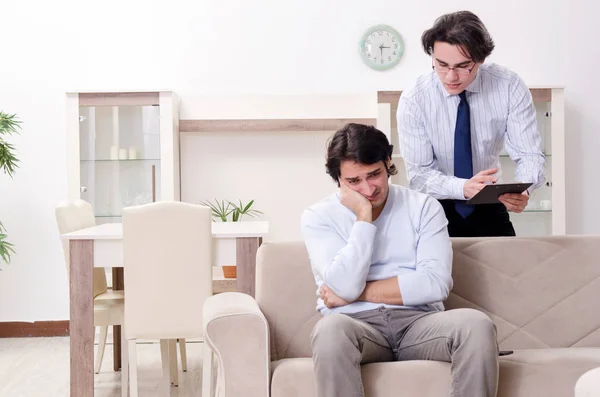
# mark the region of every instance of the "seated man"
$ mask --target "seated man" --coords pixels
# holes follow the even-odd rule
[[[311,338],[318,397],[355,397],[364,396],[359,364],[398,360],[431,360],[451,362],[451,397],[496,397],[498,377],[498,346],[495,326],[487,315],[479,311],[468,309],[444,311],[443,304],[451,289],[452,248],[447,230],[447,219],[439,202],[433,198],[400,186],[388,184],[389,176],[398,173],[391,161],[392,147],[382,132],[371,126],[348,124],[334,134],[328,145],[326,170],[341,190],[307,209],[302,216],[302,228],[319,294],[317,309],[325,316],[315,326]]]

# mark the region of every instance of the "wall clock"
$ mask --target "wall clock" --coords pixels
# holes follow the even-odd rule
[[[403,54],[403,43],[400,34],[394,29],[387,25],[378,25],[370,28],[364,33],[360,42],[360,52],[363,62],[372,69],[379,70],[388,70],[394,67],[399,61]]]

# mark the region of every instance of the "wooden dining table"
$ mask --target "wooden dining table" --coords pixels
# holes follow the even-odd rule
[[[70,311],[70,397],[94,397],[94,365],[93,282],[93,267],[113,268],[113,288],[118,289],[124,286],[122,274],[123,265],[122,252],[122,223],[107,223],[61,235],[62,240],[69,240],[70,259],[69,263]],[[213,292],[237,291],[254,296],[255,286],[256,252],[268,232],[269,224],[263,220],[258,222],[212,223],[212,235],[214,239],[235,239],[236,259],[236,280],[219,277],[213,280]],[[120,327],[117,326],[113,335],[115,366],[116,370],[120,361]]]

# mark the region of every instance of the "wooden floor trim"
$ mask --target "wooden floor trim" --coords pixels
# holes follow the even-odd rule
[[[69,323],[68,319],[63,321],[46,321],[24,322],[0,322],[0,338],[25,337],[44,337],[65,336],[69,336]]]

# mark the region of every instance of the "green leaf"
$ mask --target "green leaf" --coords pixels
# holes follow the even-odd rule
[[[234,202],[229,201],[229,203],[237,213],[234,221],[240,221],[244,214],[253,217],[263,213],[250,207],[254,204],[254,199],[249,202],[246,206],[241,200],[237,200],[239,204],[235,204]]]
[[[15,154],[15,147],[4,139],[3,136],[9,136],[14,134],[18,134],[21,127],[21,122],[17,119],[16,114],[9,114],[0,111],[0,170],[12,178],[19,163],[19,161]],[[11,253],[15,255],[14,245],[7,241],[6,229],[0,221],[0,257],[4,263],[10,263]]]
[[[243,212],[246,213],[250,207],[251,207],[254,202],[254,200],[251,200],[245,208],[244,208]],[[241,202],[240,203],[241,205]]]
[[[11,253],[14,254],[16,253],[14,249],[14,245],[8,241],[4,241],[7,236],[7,235],[2,233],[1,235],[0,233],[0,256],[5,263],[9,264],[11,260]]]
[[[6,135],[19,134],[18,130],[21,129],[20,123],[22,122],[17,119],[16,114],[8,114],[0,111],[0,135]]]
[[[201,201],[200,204],[204,205],[210,208],[212,213],[213,220],[218,219],[224,222],[227,222],[227,217],[231,212],[230,208],[230,204],[224,200],[214,199],[214,202],[206,201]]]

